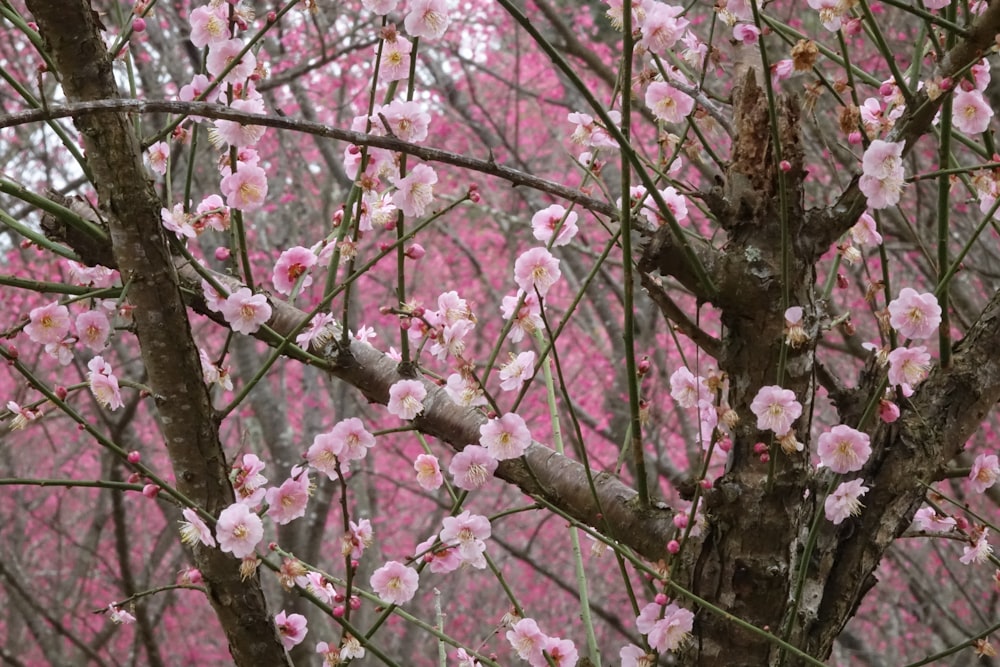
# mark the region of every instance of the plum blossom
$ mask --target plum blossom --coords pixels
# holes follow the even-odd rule
[[[221,119],[215,119],[213,128],[208,132],[212,144],[218,148],[222,148],[227,145],[239,148],[257,145],[267,130],[264,125],[246,124],[237,121]],[[252,97],[234,99],[229,105],[233,110],[253,114],[264,114],[266,110],[263,99],[258,92]]]
[[[836,525],[840,524],[849,516],[858,516],[862,508],[859,498],[869,492],[869,487],[863,486],[863,479],[856,479],[841,483],[826,499],[824,503],[824,510],[826,518]]]
[[[874,140],[863,155],[862,166],[862,175],[859,182],[859,189],[868,199],[868,206],[873,209],[881,209],[898,203],[903,186],[904,172],[902,161],[902,152],[904,148],[904,142],[887,142],[880,140]]]
[[[568,122],[577,124],[571,136],[571,140],[576,143],[594,148],[618,149],[618,144],[601,122],[597,121],[591,116],[585,113],[571,112],[567,117]],[[606,113],[611,120],[616,126],[621,124],[621,113],[616,110],[611,110]]]
[[[190,20],[192,30],[189,38],[193,45],[199,49],[209,45],[221,44],[230,38],[228,22],[228,6],[224,3],[212,4],[200,6],[191,11]]]
[[[268,506],[267,515],[277,524],[284,525],[304,516],[310,493],[310,483],[308,471],[303,470],[301,466],[294,466],[291,471],[291,477],[283,482],[279,487],[267,489],[265,497]]]
[[[957,524],[956,520],[951,517],[943,517],[937,514],[933,508],[929,507],[924,507],[917,511],[914,516],[914,528],[919,531],[930,532],[949,532],[955,528]]]
[[[883,240],[881,235],[878,233],[875,219],[868,212],[864,212],[859,218],[858,222],[849,230],[853,241],[859,245],[881,245]]]
[[[930,355],[924,346],[897,348],[891,351],[888,356],[889,369],[888,378],[890,384],[903,386],[904,390],[913,388],[927,377],[930,367]]]
[[[981,452],[976,458],[970,472],[969,478],[973,489],[976,493],[984,493],[986,489],[992,487],[1000,478],[1000,462],[997,455],[987,455]]]
[[[654,667],[655,663],[655,656],[651,654],[647,654],[645,650],[640,647],[633,644],[630,644],[621,648],[619,652],[622,667]]]
[[[506,633],[506,638],[521,659],[531,661],[537,657],[541,657],[547,637],[539,628],[536,621],[530,618],[521,618]]]
[[[738,23],[733,28],[732,34],[735,41],[747,46],[753,45],[758,41],[760,34],[760,29],[753,24],[745,23]]]
[[[49,304],[32,309],[29,314],[29,323],[23,328],[29,338],[36,343],[45,345],[61,343],[70,330],[71,322],[68,308],[54,301]]]
[[[453,457],[449,467],[449,472],[453,478],[453,483],[458,487],[465,490],[474,490],[484,486],[499,465],[497,459],[490,455],[487,449],[478,445],[469,445]]]
[[[372,118],[372,126],[385,130],[381,117],[385,118],[389,125],[388,130],[399,139],[413,143],[418,143],[427,138],[431,117],[422,103],[397,99],[376,111]]]
[[[266,493],[264,486],[268,480],[261,474],[266,464],[256,455],[248,453],[243,455],[240,466],[235,466],[231,477],[238,502],[242,503],[251,508],[257,506],[264,500]]]
[[[275,289],[282,294],[290,295],[301,279],[301,287],[305,288],[312,284],[313,278],[307,273],[317,262],[317,258],[311,249],[300,246],[294,246],[282,252],[274,268],[272,277]]]
[[[6,407],[13,417],[10,427],[11,430],[19,430],[25,428],[29,422],[39,419],[42,415],[41,410],[32,409],[29,407],[20,405],[14,401],[7,401]]]
[[[443,477],[437,457],[429,454],[422,454],[417,456],[414,462],[414,468],[417,474],[417,482],[424,490],[431,491],[438,489],[443,484]]]
[[[229,64],[234,61],[244,47],[243,40],[233,38],[213,44],[206,59],[206,70],[216,79]],[[223,79],[227,83],[237,84],[244,81],[252,75],[257,65],[255,56],[252,51],[248,51]]]
[[[520,389],[523,383],[531,379],[534,370],[535,354],[533,351],[525,351],[515,356],[511,355],[510,361],[502,366],[499,372],[500,384],[502,390],[507,391],[515,391]]]
[[[135,623],[136,619],[133,614],[119,608],[113,603],[108,606],[109,618],[114,624],[121,624],[126,625]]]
[[[989,557],[993,552],[992,546],[988,543],[989,528],[982,526],[973,531],[969,539],[969,544],[963,548],[963,555],[959,560],[964,564],[981,564],[987,561]]]
[[[413,420],[424,408],[422,401],[427,396],[427,391],[422,382],[418,380],[399,380],[390,387],[387,408],[390,413],[402,419]]]
[[[362,5],[368,10],[380,15],[385,15],[395,10],[398,4],[399,0],[362,0]]]
[[[485,547],[485,540],[491,536],[491,527],[488,519],[480,515],[473,515],[464,510],[459,516],[445,517],[439,538],[443,544],[455,547],[463,563],[477,569],[484,569],[487,564],[484,557]]]
[[[197,237],[197,230],[194,226],[192,216],[184,210],[184,205],[179,203],[173,206],[172,209],[161,208],[161,220],[165,229],[175,233],[178,239],[190,238],[192,239]]]
[[[680,367],[670,376],[670,394],[680,407],[693,408],[701,401],[710,401],[710,396],[706,380],[701,376],[695,376],[685,367]]]
[[[520,342],[526,334],[531,335],[537,330],[543,327],[544,323],[540,316],[541,310],[537,295],[533,291],[528,293],[523,290],[519,290],[516,296],[504,296],[501,308],[505,320],[514,319],[509,338],[514,343]],[[525,300],[518,306],[522,298]]]
[[[204,545],[210,547],[216,547],[216,541],[212,535],[211,530],[192,508],[185,508],[182,512],[185,521],[180,522],[181,528],[180,527],[181,541],[185,544],[191,546],[199,542]]]
[[[220,514],[216,526],[216,536],[221,551],[231,553],[234,557],[242,559],[247,557],[254,553],[256,546],[263,538],[263,524],[259,516],[252,512],[247,505],[237,502],[223,510]]]
[[[330,604],[335,600],[336,592],[334,588],[324,577],[320,572],[310,571],[306,575],[296,578],[296,583],[310,593],[318,598],[326,604]]]
[[[381,599],[393,605],[400,605],[409,601],[414,597],[419,585],[419,577],[416,571],[396,561],[389,561],[374,572],[370,578],[370,584],[372,588]]]
[[[307,620],[303,615],[297,614],[288,614],[283,610],[276,615],[274,620],[277,627],[282,644],[286,650],[290,650],[303,641],[307,633]]]
[[[446,393],[453,402],[462,407],[471,407],[475,406],[486,405],[487,401],[482,390],[474,379],[464,377],[458,373],[454,373],[448,376],[444,389]]]
[[[422,556],[424,562],[429,563],[429,569],[435,574],[445,574],[455,571],[463,565],[463,561],[457,547],[439,544],[438,535],[432,535],[426,540],[416,546],[415,555]]]
[[[533,667],[549,667],[550,663],[558,667],[576,667],[579,659],[579,654],[575,646],[571,640],[555,637],[546,637],[542,647],[545,653],[541,656],[537,656],[528,663]]]
[[[310,322],[308,327],[296,336],[296,344],[305,350],[315,342],[321,346],[323,339],[321,335],[328,326],[334,323],[335,319],[331,313],[317,313]]]
[[[92,392],[99,403],[106,408],[113,410],[123,407],[123,403],[120,392],[118,380],[114,374],[111,366],[100,356],[95,356],[88,363],[88,381]]]
[[[791,428],[791,424],[802,414],[802,406],[796,399],[793,391],[776,386],[765,386],[760,389],[751,403],[751,411],[758,417],[757,426],[758,430],[772,430],[777,436],[784,436]]]
[[[457,667],[481,667],[481,663],[472,656],[463,648],[458,648],[454,656],[454,657],[457,662]]]
[[[99,352],[107,346],[107,341],[111,327],[110,323],[106,315],[99,310],[91,310],[79,314],[76,319],[76,330],[79,341],[95,352]]]
[[[822,464],[836,473],[841,474],[860,470],[871,454],[871,448],[869,442],[869,436],[841,423],[819,436],[817,450]]]
[[[369,519],[363,519],[359,522],[349,521],[349,530],[343,537],[342,554],[346,557],[348,556],[354,559],[359,559],[363,554],[365,549],[372,545],[374,538],[373,528]]]
[[[394,39],[385,39],[382,44],[382,59],[378,75],[385,81],[395,81],[408,78],[411,65],[412,42],[396,34]]]
[[[404,20],[404,26],[408,34],[417,37],[421,37],[431,40],[439,39],[448,28],[450,21],[447,8],[446,0],[414,0],[408,4],[408,12]]]
[[[449,356],[460,360],[465,350],[467,336],[475,328],[475,323],[469,320],[462,319],[453,324],[444,326],[441,333],[431,346],[430,351],[439,361],[443,361]]]
[[[677,650],[686,639],[693,627],[693,613],[670,602],[665,608],[653,601],[642,608],[636,622],[636,626],[640,633],[646,635],[649,645],[655,650],[661,652]]]
[[[248,288],[244,287],[229,295],[221,308],[221,313],[234,332],[250,335],[255,332],[270,319],[272,311],[266,297],[262,294],[253,294]]]
[[[994,112],[990,105],[984,100],[983,93],[978,89],[966,90],[959,88],[953,99],[953,124],[960,131],[966,134],[980,134],[987,130]]]
[[[515,281],[521,289],[528,293],[532,293],[537,289],[539,296],[544,298],[550,288],[560,277],[559,260],[552,256],[548,250],[542,247],[537,247],[528,250],[520,255],[515,262]]]
[[[690,22],[684,18],[677,18],[683,11],[682,7],[669,5],[658,2],[653,4],[646,10],[645,19],[641,25],[642,35],[639,43],[651,52],[664,56],[673,47],[683,34]]]
[[[523,419],[515,413],[508,413],[498,418],[492,419],[480,427],[480,444],[485,447],[491,456],[499,461],[518,457],[522,455],[531,443],[531,435]]]
[[[247,212],[255,211],[262,207],[267,195],[268,187],[265,171],[257,165],[241,163],[238,170],[223,177],[220,184],[220,189],[225,196],[227,204],[231,207]]]
[[[813,9],[819,12],[820,21],[827,30],[831,32],[837,32],[841,27],[844,16],[848,11],[850,4],[847,0],[808,0],[808,5]]]
[[[166,174],[170,156],[170,148],[165,142],[160,141],[151,145],[147,152],[147,158],[151,169],[156,173],[162,176]]]
[[[660,81],[651,83],[647,89],[645,99],[646,104],[657,118],[663,121],[674,123],[680,122],[691,113],[694,107],[694,99],[665,82]]]
[[[578,232],[577,222],[578,214],[574,211],[567,211],[562,205],[554,204],[535,213],[531,221],[534,238],[547,244],[555,236],[552,246],[566,246]],[[557,235],[556,228],[560,228]]]
[[[406,216],[417,217],[423,216],[427,207],[433,200],[434,195],[433,186],[438,180],[436,173],[429,165],[417,164],[406,177],[391,179],[397,189],[393,196],[392,201]]]
[[[889,323],[895,329],[904,337],[915,340],[921,340],[932,336],[941,323],[941,309],[934,294],[930,293],[918,294],[913,288],[905,287],[900,292],[898,297],[889,303],[888,308],[890,316]]]

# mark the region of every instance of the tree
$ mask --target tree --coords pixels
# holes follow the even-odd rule
[[[998,590],[989,540],[997,503],[994,409],[1000,396],[1000,295],[994,270],[997,182],[988,59],[999,42],[998,4],[811,3],[807,16],[793,3],[677,7],[654,1],[600,5],[422,0],[252,7],[250,3],[101,5],[33,1],[4,5],[4,197],[6,413],[2,580],[9,597],[2,657],[12,664],[217,662],[229,653],[237,665],[375,663],[452,663],[764,665],[939,663],[990,654]],[[894,621],[928,628],[917,638],[892,627]],[[135,623],[134,632],[113,630],[105,618]]]

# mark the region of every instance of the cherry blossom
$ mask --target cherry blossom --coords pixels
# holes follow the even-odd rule
[[[431,117],[422,103],[397,99],[376,111],[372,118],[372,126],[385,130],[382,117],[388,122],[391,133],[401,140],[413,143],[418,143],[426,139]]]
[[[147,151],[147,159],[152,170],[161,176],[166,174],[167,169],[170,157],[170,150],[169,145],[162,141],[160,141],[151,145]]]
[[[42,411],[29,408],[30,407],[20,405],[14,401],[7,401],[6,407],[13,417],[10,427],[11,431],[25,428],[29,422],[39,419],[42,415]]]
[[[328,326],[334,324],[335,320],[331,313],[317,313],[310,322],[308,327],[296,336],[296,344],[304,350],[313,345],[315,341],[320,347],[323,343],[323,338],[321,335]]]
[[[417,482],[424,490],[431,491],[438,489],[443,484],[443,477],[437,457],[429,454],[419,454],[414,462],[414,468],[417,474]]]
[[[757,416],[757,429],[762,430],[771,430],[778,436],[785,435],[791,428],[792,423],[801,416],[802,410],[801,404],[796,399],[793,391],[776,386],[765,386],[760,389],[753,400],[750,407],[752,412]]]
[[[342,555],[356,559],[360,559],[366,548],[370,547],[374,539],[373,529],[370,520],[366,519],[362,519],[359,523],[352,520],[349,523],[349,530],[343,537]]]
[[[419,583],[419,577],[416,571],[396,561],[389,561],[384,565],[377,569],[370,578],[370,584],[372,588],[381,599],[393,605],[401,605],[411,600],[417,591]]]
[[[490,455],[487,449],[478,445],[469,445],[453,457],[449,467],[449,472],[453,478],[453,483],[459,488],[467,490],[474,490],[480,488],[488,481],[495,471],[498,465],[498,461]]]
[[[209,137],[213,145],[221,149],[227,145],[239,148],[256,145],[264,135],[267,128],[262,125],[246,124],[236,121],[221,119],[215,119],[213,128],[209,132]],[[252,97],[235,99],[229,104],[233,110],[253,114],[262,114],[266,112],[264,102],[259,93]]]
[[[259,516],[252,512],[247,505],[237,502],[223,510],[220,514],[216,526],[216,535],[220,550],[231,554],[237,558],[245,558],[253,554],[257,545],[263,538],[263,524]]]
[[[864,486],[862,478],[841,483],[825,500],[824,505],[825,517],[837,526],[849,516],[858,516],[863,506],[858,500],[869,491],[869,487]]]
[[[883,240],[881,235],[878,233],[875,218],[865,211],[859,218],[858,222],[849,230],[854,243],[861,245],[881,245]]]
[[[417,164],[406,177],[391,179],[397,190],[393,195],[392,202],[406,215],[412,217],[419,217],[424,215],[426,207],[430,205],[434,198],[433,186],[438,180],[436,172],[429,166],[422,164]]]
[[[424,408],[422,401],[427,396],[427,391],[422,382],[418,380],[399,380],[390,387],[387,408],[390,413],[402,419],[413,420]]]
[[[808,5],[813,9],[819,12],[820,21],[827,30],[831,32],[836,32],[841,29],[842,19],[849,9],[850,5],[846,0],[808,0]]]
[[[210,529],[192,508],[185,508],[182,512],[185,521],[180,522],[181,527],[180,531],[182,543],[192,546],[199,542],[204,545],[210,547],[216,547],[216,542]]]
[[[385,81],[395,81],[408,78],[411,65],[411,57],[412,45],[410,41],[397,34],[393,40],[385,39],[382,43],[382,60],[379,72],[380,78]]]
[[[819,436],[817,450],[822,465],[826,466],[836,473],[841,474],[860,470],[871,454],[871,448],[869,442],[869,436],[841,423]]]
[[[68,308],[54,301],[44,306],[33,308],[29,314],[29,323],[24,327],[24,331],[33,342],[46,345],[60,343],[70,331],[71,321]]]
[[[577,222],[578,214],[574,211],[567,211],[562,205],[554,204],[533,214],[531,222],[533,230],[533,237],[547,244],[555,236],[552,246],[563,246],[568,244],[578,232]],[[556,234],[557,227],[560,231]]]
[[[471,514],[467,511],[463,511],[459,516],[445,517],[439,538],[443,544],[457,547],[457,552],[463,563],[477,569],[484,569],[487,565],[484,555],[485,549],[485,540],[491,536],[491,527],[488,519],[483,516]]]
[[[481,667],[481,663],[472,656],[463,648],[458,648],[454,656],[454,657],[457,662],[457,667]]]
[[[127,625],[135,623],[136,619],[132,614],[127,611],[121,609],[112,603],[108,606],[109,618],[114,624],[120,624]]]
[[[983,493],[1000,479],[1000,462],[997,455],[987,455],[981,452],[976,458],[970,472],[969,477],[973,490],[977,493]]]
[[[197,237],[198,232],[193,223],[192,216],[184,210],[184,205],[179,203],[174,205],[171,209],[161,208],[161,220],[164,228],[174,233],[178,239],[190,238],[192,239]]]
[[[533,667],[548,667],[551,663],[558,667],[576,667],[579,659],[579,654],[571,640],[554,637],[547,637],[543,645],[544,654],[528,662]]]
[[[647,89],[645,100],[646,104],[657,118],[666,122],[676,123],[680,122],[692,112],[694,107],[694,100],[688,95],[678,90],[666,82],[652,82]]]
[[[266,464],[256,455],[248,453],[242,457],[241,464],[235,467],[231,477],[237,497],[237,501],[246,505],[250,508],[256,507],[264,500],[266,493],[264,486],[268,480],[261,474]]]
[[[909,287],[905,287],[900,292],[898,297],[889,303],[890,325],[900,333],[903,337],[915,340],[921,340],[932,336],[941,323],[941,309],[935,296],[931,293],[918,294],[915,290]]]
[[[571,140],[576,143],[595,148],[618,149],[618,144],[603,125],[588,114],[572,112],[567,115],[567,121],[577,124],[571,136]],[[619,126],[621,120],[620,111],[610,109],[607,113],[612,122]]]
[[[508,413],[498,418],[492,419],[480,427],[480,444],[486,448],[490,455],[498,461],[520,457],[526,450],[531,443],[531,435],[524,421],[518,414]]]
[[[645,650],[633,644],[620,648],[619,655],[621,662],[621,667],[654,667],[655,663],[655,656],[651,654],[647,654]]]
[[[515,281],[519,287],[527,293],[533,293],[536,289],[539,295],[544,298],[551,287],[560,277],[559,260],[552,256],[549,251],[541,247],[537,247],[528,250],[520,255],[515,262]]]
[[[249,335],[255,332],[270,319],[272,311],[266,297],[262,294],[253,294],[248,288],[244,287],[231,294],[222,305],[221,314],[230,325],[233,331]]]
[[[265,499],[268,504],[267,515],[277,524],[284,525],[305,515],[306,508],[310,494],[310,482],[307,471],[303,470],[300,466],[294,466],[291,471],[291,477],[283,482],[279,487],[267,489]]]
[[[290,650],[303,641],[307,633],[307,620],[303,615],[297,614],[288,614],[283,610],[276,615],[274,620],[277,627],[282,644],[286,650]]]

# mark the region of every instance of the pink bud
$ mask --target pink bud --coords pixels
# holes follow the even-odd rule
[[[146,497],[151,499],[156,497],[160,491],[160,487],[154,484],[146,484],[142,490],[142,494]]]
[[[127,458],[128,462],[132,464],[137,464],[140,460],[141,457],[140,452],[134,450],[128,453]]]
[[[651,369],[651,363],[647,357],[643,357],[639,362],[637,366],[638,375],[642,376],[648,373]]]
[[[404,254],[411,259],[418,260],[425,256],[426,252],[422,245],[418,243],[414,243],[408,248],[406,250]]]
[[[880,95],[884,97],[891,96],[894,92],[894,84],[887,82],[881,85],[879,91]]]
[[[138,472],[134,472],[128,477],[127,482],[130,484],[137,484],[142,479],[142,475]]]
[[[13,345],[8,345],[7,350],[8,355],[14,360],[18,359],[19,355],[17,348]]]
[[[277,16],[275,11],[269,11],[267,14],[267,22],[269,23],[273,23],[277,20]]]
[[[669,553],[673,554],[677,554],[680,550],[680,543],[676,540],[670,540],[667,545],[667,549]]]
[[[728,437],[723,437],[718,441],[717,445],[720,450],[727,453],[731,451],[732,447],[732,440]]]
[[[56,396],[59,400],[65,400],[68,394],[68,390],[63,386],[60,385],[55,388],[54,392]]]
[[[231,254],[230,249],[226,247],[221,246],[216,248],[214,253],[215,257],[218,261],[225,261],[229,258]]]
[[[133,32],[137,33],[141,33],[145,31],[146,27],[146,22],[144,18],[140,17],[136,17],[132,22],[132,26]]]
[[[782,160],[779,164],[779,168],[784,172],[788,172],[791,170],[791,166],[790,162],[786,160]]]
[[[956,528],[961,531],[966,531],[969,527],[969,522],[965,517],[961,516],[956,516],[952,518],[954,518],[956,522]]]
[[[754,444],[753,449],[754,453],[758,455],[767,451],[767,445],[762,442],[758,442]]]
[[[857,145],[861,144],[862,140],[862,136],[860,131],[854,131],[848,134],[848,140],[849,144],[853,145]]]
[[[848,279],[847,279],[846,275],[842,273],[838,273],[837,278],[837,287],[841,289],[846,289],[849,285]]]
[[[355,596],[351,596],[349,603],[350,609],[357,611],[361,606],[361,601],[359,597]]]
[[[713,488],[713,481],[707,478],[700,481],[700,485],[703,490],[709,490]]]
[[[381,241],[378,246],[380,252],[383,253],[387,252],[392,246],[392,244],[385,241]]]
[[[900,417],[900,409],[895,403],[884,399],[881,399],[879,407],[879,415],[881,420],[886,423],[893,423]]]
[[[669,599],[663,592],[655,594],[654,600],[657,605],[664,606],[668,603]]]
[[[673,520],[674,525],[679,529],[685,528],[688,524],[688,516],[682,513],[678,513],[674,515]]]
[[[760,455],[760,462],[763,463],[768,463],[770,459],[769,453],[765,452]]]
[[[346,611],[345,607],[343,605],[339,605],[333,609],[333,616],[337,618],[342,618]]]

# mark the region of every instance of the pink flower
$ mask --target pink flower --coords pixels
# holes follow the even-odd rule
[[[997,455],[988,455],[981,453],[976,457],[969,476],[973,490],[977,493],[984,493],[986,489],[992,487],[1000,477],[1000,462]]]
[[[867,493],[869,488],[862,485],[863,479],[857,479],[841,483],[826,499],[824,503],[825,517],[837,526],[849,516],[858,516],[862,508],[859,498]]]
[[[212,535],[211,530],[192,508],[185,508],[182,512],[185,521],[180,522],[181,526],[180,530],[182,543],[191,546],[199,542],[204,545],[210,547],[216,547],[216,541]]]
[[[40,418],[43,413],[39,410],[34,410],[26,406],[20,406],[16,401],[7,401],[6,407],[13,417],[9,430],[19,430],[25,428],[28,423]]]
[[[555,246],[566,246],[578,232],[577,222],[578,214],[574,211],[567,211],[562,205],[554,204],[535,213],[531,221],[534,238],[545,243],[549,242],[555,234],[555,230],[559,227],[559,231],[551,245]]]
[[[506,364],[502,366],[499,372],[500,384],[502,390],[509,391],[515,391],[520,389],[523,383],[531,379],[534,369],[535,354],[532,350],[521,353],[514,357]]]
[[[454,657],[457,662],[457,667],[481,667],[481,663],[472,656],[471,657],[464,648],[458,648],[454,656]]]
[[[991,545],[988,542],[989,529],[984,526],[974,531],[970,537],[970,544],[964,547],[963,554],[959,560],[964,564],[980,564],[985,563],[993,552]]]
[[[338,456],[344,460],[362,460],[366,455],[368,450],[375,445],[375,437],[365,429],[363,422],[358,418],[352,417],[339,422],[330,430],[330,435],[342,443]]]
[[[174,205],[172,209],[161,208],[161,218],[164,228],[175,233],[178,239],[190,238],[192,239],[197,237],[198,231],[194,225],[192,216],[184,210],[184,205],[179,203]]]
[[[520,290],[516,296],[504,296],[501,308],[505,320],[514,319],[510,334],[510,341],[515,343],[521,341],[526,334],[531,335],[537,330],[543,327],[544,323],[540,316],[541,310],[537,295],[533,291],[526,294],[524,290]],[[518,309],[518,304],[523,295],[524,301]]]
[[[230,36],[227,13],[228,7],[224,2],[216,5],[212,4],[198,7],[191,12],[190,19],[192,30],[189,38],[194,46],[200,49],[210,44],[214,45],[227,41]]]
[[[135,623],[136,619],[132,614],[127,611],[120,609],[112,603],[108,606],[109,614],[109,619],[115,624],[124,624],[126,625]]]
[[[647,654],[645,650],[633,644],[630,644],[620,649],[619,655],[621,662],[621,667],[654,667],[655,663],[655,657],[651,654]]]
[[[464,510],[460,515],[443,519],[443,528],[440,534],[439,538],[443,544],[456,547],[462,562],[478,569],[484,569],[487,564],[484,556],[485,548],[485,540],[491,536],[491,527],[488,519],[480,515],[473,515]]]
[[[206,70],[214,77],[218,77],[221,73],[231,62],[235,60],[239,53],[244,47],[242,40],[234,38],[213,44],[206,59]],[[243,82],[252,75],[256,67],[256,59],[252,51],[248,51],[239,62],[224,78],[223,82],[235,84]]]
[[[32,309],[29,314],[29,323],[25,326],[24,330],[31,340],[39,344],[59,344],[69,332],[71,324],[68,308],[54,301],[46,305]]]
[[[746,23],[738,23],[733,28],[733,39],[747,46],[756,44],[760,35],[760,29],[754,25]]]
[[[454,456],[449,467],[449,472],[452,476],[454,484],[461,489],[474,490],[483,486],[494,473],[498,465],[498,461],[490,455],[487,449],[478,445],[469,445]]]
[[[605,127],[591,116],[584,113],[570,112],[567,117],[568,122],[577,124],[571,136],[573,142],[595,148],[601,148],[618,149],[618,144]],[[610,109],[607,113],[611,121],[617,125],[621,122],[620,111]]]
[[[954,529],[957,523],[955,519],[951,517],[942,517],[936,513],[934,509],[929,507],[925,507],[916,512],[914,518],[914,526],[916,530],[927,532],[949,532]]]
[[[831,32],[837,32],[841,27],[841,20],[849,4],[840,0],[808,0],[809,6],[819,12],[820,19],[824,27]]]
[[[239,148],[256,145],[262,138],[267,128],[261,125],[245,124],[236,121],[221,119],[215,119],[214,128],[210,129],[209,136],[212,144],[218,148],[222,148],[227,145]],[[265,114],[265,105],[258,92],[255,97],[234,99],[229,105],[233,110],[256,114]]]
[[[693,613],[672,603],[661,609],[661,605],[655,602],[645,605],[637,618],[636,625],[640,633],[647,635],[647,640],[652,648],[660,652],[676,650],[686,639],[693,627]]]
[[[751,403],[751,411],[758,417],[757,426],[758,430],[772,430],[777,436],[784,436],[791,428],[791,424],[801,415],[802,407],[796,400],[794,392],[777,386],[765,386],[760,389]]]
[[[165,175],[170,157],[170,148],[165,142],[161,141],[155,143],[148,148],[147,157],[151,169],[156,173],[160,175]]]
[[[930,356],[923,345],[906,348],[897,348],[891,351],[888,356],[889,367],[888,379],[891,385],[900,385],[906,388],[913,388],[927,377],[930,367]]]
[[[680,407],[687,408],[693,408],[701,401],[709,402],[711,397],[704,377],[700,376],[695,376],[685,367],[680,367],[670,376],[670,394]]]
[[[571,640],[554,637],[547,637],[543,645],[543,649],[548,655],[547,659],[544,654],[529,662],[532,667],[548,667],[551,663],[558,667],[576,667],[580,655]]]
[[[342,553],[345,557],[349,556],[354,559],[359,559],[363,554],[365,549],[371,546],[374,538],[372,525],[369,519],[363,519],[357,523],[353,521],[349,521],[349,532],[344,535],[343,540]]]
[[[871,454],[871,448],[869,442],[869,436],[848,426],[841,424],[820,435],[818,441],[818,452],[821,464],[829,468],[836,473],[841,474],[860,470]]]
[[[433,168],[423,164],[417,164],[405,178],[393,178],[392,181],[398,190],[393,194],[392,202],[406,215],[412,217],[419,217],[424,215],[426,208],[434,200],[433,186],[438,180],[436,173]]]
[[[691,113],[694,107],[694,100],[688,95],[678,90],[666,82],[659,81],[651,83],[647,89],[645,100],[646,104],[657,118],[663,121],[674,123],[680,122]]]
[[[520,457],[526,450],[531,443],[531,435],[523,419],[515,413],[508,413],[497,419],[492,419],[480,427],[480,444],[486,448],[490,455],[498,461]]]
[[[448,378],[445,388],[445,392],[453,402],[462,407],[470,407],[482,405],[486,405],[487,401],[482,390],[474,380],[465,378],[461,374],[453,373]]]
[[[417,482],[424,490],[431,491],[438,489],[443,484],[443,477],[437,457],[427,454],[420,454],[414,462],[414,468],[417,474]]]
[[[77,334],[80,341],[95,352],[99,352],[106,347],[111,326],[106,315],[98,309],[84,312],[77,316],[76,323]]]
[[[530,661],[542,655],[547,636],[543,634],[534,620],[530,618],[522,618],[513,625],[511,629],[506,632],[506,638],[521,659]]]
[[[426,139],[431,118],[422,103],[397,99],[383,107],[374,114],[372,120],[373,127],[384,131],[385,127],[379,115],[384,116],[389,125],[392,134],[403,141],[418,143]]]
[[[394,81],[408,78],[411,64],[412,43],[398,34],[395,40],[384,40],[382,48],[382,60],[379,72],[380,78],[385,81]]]
[[[419,583],[418,572],[396,561],[389,561],[373,573],[370,579],[370,584],[372,588],[381,599],[393,605],[401,605],[411,600],[417,591]]]
[[[399,0],[362,0],[362,5],[368,10],[380,15],[387,14],[395,10]]]
[[[302,470],[301,466],[294,466],[291,472],[291,477],[283,482],[280,487],[267,489],[265,497],[268,507],[267,514],[276,524],[285,525],[298,518],[304,516],[310,493],[310,481],[307,472]]]
[[[673,47],[683,34],[690,22],[686,19],[677,17],[683,11],[682,7],[669,5],[657,2],[647,9],[644,21],[641,26],[642,34],[640,44],[650,51],[658,55],[664,55]]]
[[[106,408],[113,410],[123,407],[123,403],[117,378],[113,373],[112,368],[101,356],[95,356],[88,363],[88,381],[92,392],[99,403]]]
[[[263,538],[263,525],[261,519],[244,504],[237,502],[223,510],[220,514],[216,526],[216,535],[221,551],[231,553],[234,557],[242,559],[247,557],[254,553],[256,546]]]
[[[270,319],[272,311],[266,297],[262,294],[252,294],[248,288],[244,287],[229,295],[222,307],[221,313],[233,331],[250,335],[255,332]]]
[[[430,351],[439,361],[443,361],[449,356],[458,359],[462,358],[466,345],[466,339],[475,327],[475,323],[469,320],[461,320],[444,327],[440,335],[431,346]]]
[[[904,148],[904,142],[896,142],[892,143],[879,140],[874,140],[863,155],[862,174],[858,187],[868,199],[869,208],[881,209],[898,203],[903,186],[904,172],[902,161],[902,152]]]
[[[272,277],[275,289],[282,294],[289,295],[298,284],[301,288],[309,287],[313,281],[307,272],[317,263],[316,255],[308,248],[300,246],[294,246],[282,252],[274,268]]]
[[[240,466],[234,466],[234,471],[231,477],[238,502],[242,503],[251,508],[256,506],[263,501],[266,493],[264,486],[268,480],[261,473],[265,466],[264,462],[255,455],[247,453],[243,455]]]
[[[257,210],[261,208],[267,196],[268,186],[265,171],[258,166],[244,163],[240,163],[238,171],[231,173],[223,178],[220,184],[220,188],[229,206],[248,212]]]
[[[310,465],[326,475],[332,480],[337,480],[337,464],[344,447],[344,439],[332,432],[317,434],[306,454],[306,458]]]
[[[953,99],[953,123],[958,130],[966,134],[981,134],[987,130],[994,112],[990,105],[984,100],[982,91],[974,89],[967,91],[959,88]]]
[[[415,37],[422,37],[432,40],[440,38],[447,29],[450,21],[448,14],[446,0],[413,0],[408,7],[408,12],[404,20],[404,25],[407,33]]]
[[[850,233],[854,242],[859,245],[881,245],[883,240],[881,235],[878,233],[875,220],[869,213],[865,212],[860,217],[857,223],[851,228]]]
[[[307,633],[307,619],[303,616],[295,613],[286,615],[286,612],[283,610],[276,615],[274,620],[277,627],[282,644],[286,650],[290,650],[303,641]]]
[[[198,205],[196,209],[197,218],[193,223],[197,231],[207,228],[222,232],[227,231],[230,225],[230,219],[229,210],[225,207],[224,202],[221,196],[213,194],[205,197]]]
[[[559,260],[553,257],[549,251],[542,247],[537,247],[528,250],[519,256],[515,262],[515,281],[521,289],[530,294],[537,289],[538,295],[544,298],[550,288],[560,278]]]
[[[907,287],[901,290],[898,297],[889,303],[890,325],[904,337],[916,340],[921,340],[932,336],[941,323],[941,309],[935,296],[931,293],[918,294],[914,289]]]
[[[307,349],[315,341],[322,341],[321,335],[328,325],[334,324],[334,318],[332,314],[328,313],[317,313],[310,322],[308,327],[296,336],[296,344],[303,349]],[[318,342],[318,345],[322,346],[322,342]]]
[[[390,387],[387,408],[390,413],[402,419],[412,420],[422,411],[424,407],[422,402],[428,392],[420,380],[399,380]]]

